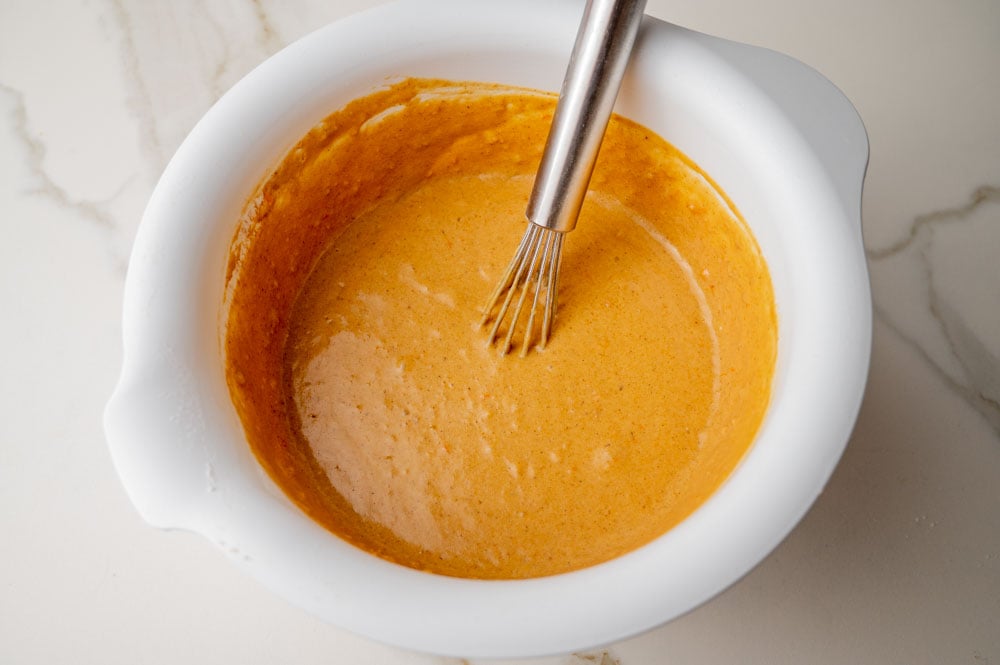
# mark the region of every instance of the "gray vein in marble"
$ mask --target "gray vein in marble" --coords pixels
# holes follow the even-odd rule
[[[573,653],[563,656],[543,659],[539,661],[531,660],[532,663],[543,662],[553,665],[623,665],[621,660],[613,656],[609,650],[604,649],[598,651]],[[481,662],[485,665],[492,661],[473,661],[462,658],[441,658],[439,662],[443,665],[470,665]]]
[[[866,254],[869,260],[874,261],[890,257],[906,249],[918,240],[922,232],[928,228],[938,224],[960,223],[984,203],[1000,203],[1000,186],[983,185],[975,190],[969,202],[956,208],[944,209],[924,214],[916,217],[903,238],[889,246],[876,249],[872,248],[866,249]]]
[[[139,57],[133,37],[134,31],[129,14],[121,0],[111,0],[110,4],[121,45],[121,60],[129,92],[128,101],[133,109],[140,136],[140,148],[150,155],[156,166],[157,171],[163,170],[168,159],[167,152],[159,139],[156,129],[154,107],[151,96],[140,73]]]
[[[260,45],[263,50],[268,53],[273,53],[282,48],[285,44],[276,31],[264,6],[262,0],[251,0],[251,4],[253,8],[255,16],[260,26]]]
[[[222,52],[209,76],[208,87],[213,102],[221,98],[225,93],[229,86],[227,75],[230,62],[233,58],[231,45],[222,26],[212,17],[206,14],[207,23],[217,34],[216,45],[221,48]]]
[[[873,264],[900,254],[912,247],[920,248],[918,255],[926,280],[926,303],[927,311],[942,333],[949,350],[963,370],[965,382],[953,376],[937,361],[917,337],[891,317],[883,304],[876,302],[874,309],[876,317],[917,353],[953,391],[983,416],[1000,437],[1000,360],[971,328],[956,306],[941,294],[935,286],[935,272],[927,250],[932,230],[937,226],[959,224],[968,219],[984,206],[1000,204],[1000,186],[983,186],[976,189],[968,203],[959,207],[934,211],[915,218],[906,236],[899,241],[885,248],[867,250],[866,254]],[[993,275],[982,275],[983,279],[1000,280],[999,272]]]
[[[895,324],[889,315],[877,303],[874,307],[875,317],[909,347],[916,352],[919,356],[952,391],[982,414],[1000,438],[1000,410],[996,402],[978,393],[970,387],[956,380],[939,366],[916,338],[908,334],[905,329]]]
[[[970,386],[962,386],[963,396],[981,412],[1000,436],[1000,359],[996,358],[971,329],[959,313],[948,300],[940,297],[931,282],[930,310],[941,326],[952,349],[970,380]]]
[[[621,661],[610,654],[606,649],[602,651],[591,653],[579,653],[573,654],[572,659],[568,665],[622,665]]]
[[[46,147],[37,135],[31,131],[24,97],[21,92],[0,82],[0,94],[10,100],[10,122],[15,138],[22,144],[25,156],[24,165],[34,184],[25,191],[26,194],[43,197],[61,208],[72,211],[106,231],[113,231],[115,227],[114,220],[108,209],[109,201],[91,201],[74,199],[48,175],[44,167]]]

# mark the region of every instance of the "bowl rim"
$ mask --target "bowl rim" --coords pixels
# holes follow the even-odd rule
[[[782,55],[713,38],[646,16],[618,109],[645,125],[650,92],[641,86],[656,76],[683,85],[685,74],[662,64],[667,56],[700,68],[707,84],[693,96],[719,95],[736,102],[763,136],[745,137],[749,151],[766,138],[774,150],[757,158],[782,175],[794,174],[795,191],[783,205],[798,211],[809,205],[820,211],[810,229],[784,229],[770,244],[788,243],[808,254],[809,273],[798,268],[782,302],[836,289],[825,302],[778,310],[780,346],[774,402],[757,440],[781,439],[785,445],[755,445],[729,479],[692,516],[654,542],[602,565],[551,577],[508,581],[465,580],[422,573],[383,561],[336,539],[297,510],[256,464],[246,444],[221,371],[218,331],[222,290],[205,289],[205,284],[222,284],[224,259],[216,249],[229,246],[239,212],[229,192],[244,191],[239,209],[265,172],[244,164],[249,136],[256,142],[255,152],[282,156],[296,138],[334,108],[380,84],[371,73],[416,53],[436,57],[465,52],[487,72],[504,70],[497,55],[536,50],[568,54],[581,7],[575,2],[464,3],[458,0],[399,0],[330,24],[282,50],[245,77],[207,113],[173,156],[151,198],[135,241],[123,298],[123,373],[105,412],[106,436],[118,473],[137,509],[152,525],[196,531],[221,547],[243,569],[288,600],[337,625],[382,642],[426,652],[463,657],[525,657],[569,652],[626,638],[686,613],[742,578],[785,538],[822,490],[848,441],[864,392],[871,345],[871,303],[860,228],[860,193],[868,152],[863,126],[847,99],[820,74]],[[808,94],[825,98],[831,108],[810,121],[795,104]],[[844,136],[829,145],[822,142],[832,125]],[[787,90],[789,77],[808,89]],[[329,94],[314,92],[317,84],[333,86]]]

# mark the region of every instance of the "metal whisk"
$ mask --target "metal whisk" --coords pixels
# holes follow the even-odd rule
[[[539,347],[544,348],[550,335],[556,307],[557,286],[564,235],[575,227],[601,144],[642,18],[646,0],[588,0],[578,32],[526,213],[529,224],[513,258],[485,307],[481,326],[494,319],[488,340],[489,345],[498,339],[502,324],[516,296],[516,300],[500,351],[507,355],[513,344],[514,331],[525,304],[530,296],[530,313],[520,348],[520,356],[525,356],[530,348],[537,311],[541,305],[543,312]]]

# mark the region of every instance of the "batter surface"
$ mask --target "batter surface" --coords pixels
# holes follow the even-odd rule
[[[606,561],[660,536],[696,508],[731,472],[750,444],[766,408],[775,355],[776,327],[770,280],[756,244],[724,195],[683,155],[644,128],[616,117],[609,129],[580,221],[565,243],[557,314],[549,347],[524,357],[500,357],[478,326],[479,311],[524,232],[524,210],[556,100],[550,95],[487,85],[408,80],[350,104],[309,133],[265,184],[249,208],[233,246],[225,339],[230,388],[250,443],[262,464],[295,502],[331,531],[384,558],[424,570],[463,577],[518,578],[559,573]]]

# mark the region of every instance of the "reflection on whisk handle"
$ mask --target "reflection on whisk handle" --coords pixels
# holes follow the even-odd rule
[[[561,90],[560,96],[527,209],[527,218],[537,225],[561,232],[567,232],[575,227],[602,141],[642,18],[646,0],[588,0]]]

